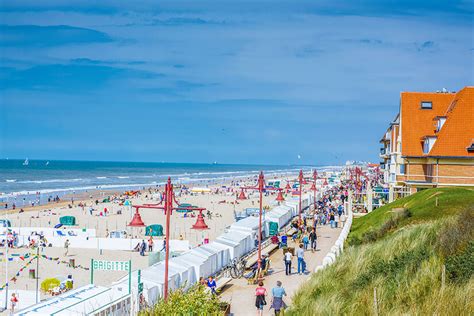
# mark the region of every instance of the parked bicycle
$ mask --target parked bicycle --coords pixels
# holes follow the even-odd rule
[[[238,259],[233,259],[229,267],[230,276],[235,279],[240,278],[244,275],[246,265],[247,261],[244,259],[236,260]]]

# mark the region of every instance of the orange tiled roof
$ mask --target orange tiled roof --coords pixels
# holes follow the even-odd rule
[[[433,120],[434,116],[440,116],[445,114],[455,95],[454,93],[434,93],[412,92],[402,92],[400,98],[401,142],[401,152],[402,156],[423,156],[423,148],[421,138],[427,135],[433,135],[435,131],[435,126]],[[421,109],[421,101],[432,102],[432,109]]]
[[[471,146],[474,140],[474,87],[466,87],[457,93],[452,101],[443,115],[447,117],[446,121],[441,129],[437,134],[437,139],[428,156],[439,156],[474,157],[474,152],[468,152],[467,147]]]

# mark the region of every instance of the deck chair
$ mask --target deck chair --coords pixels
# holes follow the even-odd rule
[[[59,236],[66,237],[67,235],[62,232],[63,231],[57,230],[56,232]]]

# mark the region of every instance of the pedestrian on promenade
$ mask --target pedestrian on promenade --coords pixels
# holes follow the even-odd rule
[[[297,270],[300,275],[305,272],[305,268],[304,253],[303,244],[300,244],[298,249],[297,250],[297,254],[298,266]]]
[[[316,250],[317,246],[317,237],[316,230],[314,227],[309,236],[309,239],[311,243],[311,248],[313,253]]]
[[[304,246],[304,250],[307,250],[309,245],[309,238],[307,233],[305,231],[303,234],[302,241]]]
[[[266,304],[267,304],[265,298],[267,291],[263,286],[264,286],[264,284],[261,280],[258,284],[258,288],[257,286],[255,294],[256,298],[255,305],[257,309],[257,316],[259,316],[263,315],[263,309]]]
[[[335,219],[334,211],[333,213],[332,210],[329,216],[330,223],[331,227],[330,225],[331,228],[336,228]]]
[[[275,314],[276,316],[280,315],[281,310],[283,310],[287,307],[283,300],[283,296],[287,295],[284,288],[282,287],[282,283],[281,281],[277,281],[276,285],[277,286],[272,289],[272,295],[271,308],[275,309]]]
[[[285,269],[286,275],[291,275],[292,256],[292,253],[289,251],[287,251],[286,253],[285,251],[284,257]]]

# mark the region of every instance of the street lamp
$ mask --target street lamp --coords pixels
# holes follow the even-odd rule
[[[318,174],[316,170],[314,170],[313,175],[313,179],[311,180],[307,180],[304,176],[302,169],[301,169],[298,176],[297,180],[287,182],[287,187],[290,187],[289,183],[292,182],[297,182],[299,185],[299,211],[298,220],[300,224],[301,222],[302,206],[302,195],[303,185],[309,184],[308,183],[308,181],[312,183],[311,189],[314,193],[314,208],[316,208],[316,192],[317,190],[316,185],[318,177]]]
[[[242,187],[242,190],[239,196],[239,200],[242,195],[246,199],[245,195],[244,190],[248,189],[253,190],[259,190],[259,223],[258,246],[258,259],[257,261],[258,265],[258,269],[261,269],[261,257],[262,235],[262,216],[263,210],[262,206],[263,200],[263,190],[278,190],[279,194],[276,201],[285,200],[281,194],[281,188],[265,188],[265,181],[263,171],[261,171],[258,178],[257,186],[251,187]]]
[[[141,221],[141,217],[138,210],[141,208],[152,209],[160,209],[164,210],[166,217],[165,240],[165,269],[164,300],[166,301],[168,297],[169,279],[168,281],[169,269],[169,245],[170,237],[169,239],[170,223],[170,216],[173,210],[182,209],[190,211],[199,211],[201,219],[201,224],[197,223],[193,226],[195,226],[199,224],[201,228],[203,223],[207,227],[202,216],[202,212],[206,208],[200,208],[184,206],[180,206],[175,197],[173,190],[173,186],[171,182],[171,178],[169,177],[165,186],[165,190],[163,198],[158,204],[149,204],[139,205],[133,206],[136,208],[136,212],[132,220],[131,225],[134,220],[138,221],[138,217]],[[173,200],[179,206],[177,207],[173,207]],[[164,206],[159,206],[164,202]],[[198,223],[199,221],[199,215],[198,217]]]

